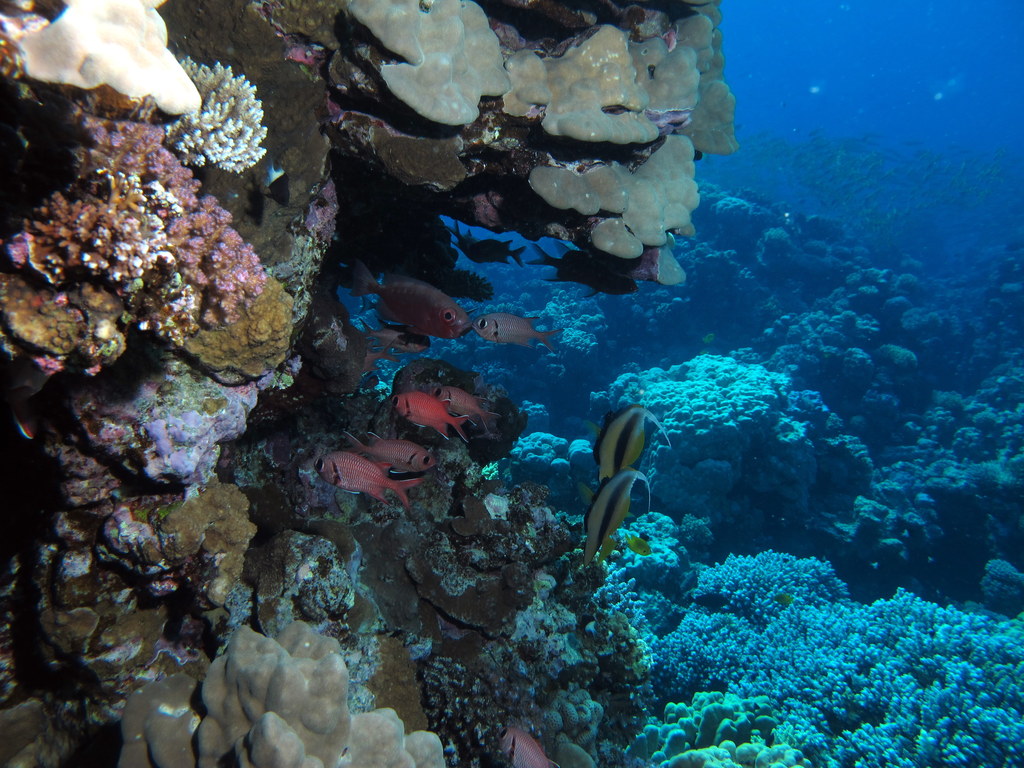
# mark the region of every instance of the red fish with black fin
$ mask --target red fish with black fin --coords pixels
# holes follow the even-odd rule
[[[448,409],[453,415],[468,416],[476,422],[486,425],[489,420],[493,422],[500,414],[485,410],[480,399],[459,387],[449,386],[437,386],[432,391],[433,396],[447,404]]]
[[[429,450],[411,441],[400,439],[392,439],[382,438],[371,432],[372,442],[362,443],[349,432],[344,433],[357,451],[379,461],[387,463],[393,469],[402,472],[423,472],[433,467],[436,463],[436,459]]]
[[[382,359],[388,360],[394,362],[398,362],[398,359],[385,350],[381,349],[367,352],[364,357],[363,372],[365,373],[377,370],[377,363]]]
[[[372,337],[382,349],[396,352],[400,354],[422,352],[430,346],[429,337],[419,334],[409,332],[399,327],[392,327],[385,324],[381,329],[365,328],[366,336]]]
[[[389,477],[386,471],[387,463],[378,463],[354,453],[343,451],[335,451],[316,460],[314,467],[321,478],[343,490],[354,493],[364,493],[384,503],[388,503],[388,499],[384,496],[384,490],[390,490],[398,496],[404,508],[409,511],[410,505],[407,490],[421,483],[425,479],[421,477],[399,480]]]
[[[558,765],[547,757],[541,745],[531,736],[522,729],[514,727],[506,727],[502,732],[500,739],[501,748],[514,768],[558,768]]]
[[[406,393],[392,396],[391,401],[396,411],[401,415],[416,425],[433,428],[447,439],[447,429],[451,425],[463,440],[468,443],[468,439],[460,426],[468,420],[469,416],[453,416],[448,412],[447,404],[430,394],[418,391],[411,391]]]
[[[483,315],[473,321],[472,326],[478,335],[487,340],[499,343],[510,343],[529,347],[531,340],[536,339],[554,352],[554,348],[548,337],[564,329],[556,329],[548,331],[540,331],[533,327],[533,322],[539,317],[523,317],[508,313],[497,312]]]
[[[352,296],[361,296],[375,294],[380,297],[379,312],[388,319],[406,326],[415,333],[442,338],[455,339],[468,332],[471,325],[468,315],[454,300],[432,285],[414,278],[397,275],[386,275],[384,284],[378,283],[363,263],[357,260],[354,264]]]

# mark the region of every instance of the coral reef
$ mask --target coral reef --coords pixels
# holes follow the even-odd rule
[[[438,210],[498,231],[515,230],[529,237],[554,236],[581,246],[573,279],[605,287],[614,282],[632,287],[637,279],[678,284],[681,273],[670,250],[652,251],[649,260],[661,262],[661,268],[633,264],[647,246],[664,247],[669,232],[692,233],[689,214],[698,202],[693,165],[694,151],[728,154],[738,148],[731,129],[734,100],[724,81],[718,3],[676,5],[646,12],[613,4],[585,4],[587,9],[552,11],[545,2],[500,10],[471,2],[437,1],[424,8],[409,0],[375,4],[354,0],[343,4],[338,27],[331,29],[328,9],[316,6],[311,17],[300,18],[289,4],[271,4],[267,12],[282,31],[295,32],[337,52],[327,65],[332,141],[342,155],[343,175],[370,196],[402,196],[406,233],[411,219],[426,224]],[[363,223],[353,218],[347,225],[357,246],[351,255],[378,269],[391,269],[404,260],[398,255],[380,256],[380,247],[359,246]],[[600,185],[601,193],[579,190],[578,201],[551,192],[556,176],[560,186]],[[545,210],[529,201],[531,186],[554,206]],[[624,261],[594,252],[591,245]],[[557,208],[576,210],[558,216]]]
[[[26,353],[38,356],[50,371],[64,367],[92,370],[113,361],[124,348],[125,317],[142,330],[149,330],[178,346],[200,329],[237,320],[242,310],[258,296],[267,278],[255,253],[230,226],[231,216],[209,196],[198,197],[198,184],[162,145],[163,133],[159,128],[128,122],[103,122],[90,118],[84,124],[93,145],[86,150],[77,184],[71,193],[56,192],[34,212],[7,246],[8,257],[21,273],[54,288],[38,288],[40,298],[51,294],[61,306],[65,296],[82,296],[64,314],[64,324],[75,319],[79,327],[60,334],[79,337],[75,345],[33,347],[25,319],[18,321],[15,338],[26,340]],[[44,310],[36,335],[46,339],[54,334],[55,319]],[[108,305],[107,320],[94,318],[94,307]],[[6,344],[17,349],[18,345],[10,339]]]
[[[195,166],[202,166],[209,162],[226,171],[239,173],[255,165],[267,153],[262,144],[268,132],[263,123],[263,109],[253,85],[242,75],[235,76],[230,66],[225,67],[218,62],[211,67],[193,61],[187,57],[182,62],[183,67],[199,90],[202,97],[202,104],[200,108],[181,117],[167,128],[166,141],[186,163]]]
[[[1018,739],[1024,696],[1016,670],[1024,660],[1011,623],[930,603],[901,590],[891,599],[865,605],[833,598],[835,591],[813,584],[797,587],[800,570],[822,568],[822,564],[758,557],[744,573],[770,573],[746,583],[780,579],[775,569],[782,571],[794,597],[788,606],[779,606],[763,627],[727,605],[718,608],[693,605],[673,632],[656,642],[655,685],[664,696],[722,682],[742,697],[769,691],[779,717],[788,729],[787,741],[798,744],[818,765],[852,766],[867,753],[908,768],[939,764],[1000,763],[1005,745]],[[752,597],[766,607],[772,602],[772,594],[758,590]],[[736,572],[736,561],[710,569]]]
[[[337,765],[344,755],[347,765],[364,766],[401,764],[427,768],[441,768],[444,764],[442,745],[435,734],[422,730],[407,734],[393,710],[382,709],[349,716],[348,673],[336,640],[318,635],[300,621],[285,627],[274,641],[243,626],[232,637],[224,654],[211,664],[201,688],[203,716],[191,709],[193,680],[179,674],[138,690],[128,701],[122,726],[125,744],[119,766],[224,765],[227,759],[236,765],[264,768],[307,765]],[[192,757],[194,730],[196,755]]]

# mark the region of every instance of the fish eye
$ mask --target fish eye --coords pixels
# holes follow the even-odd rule
[[[455,319],[455,313],[451,310],[446,310],[443,315],[443,319],[446,321],[451,321]]]
[[[482,330],[487,327],[487,318],[480,318],[475,323],[476,327]]]
[[[433,396],[438,398],[442,396],[443,390],[441,386],[437,387],[433,390]]]
[[[391,402],[396,408],[399,404],[399,395],[395,395],[391,397]]]
[[[424,466],[429,466],[431,462],[431,456],[429,455],[424,455],[422,459],[422,462]]]
[[[322,458],[317,459],[314,465],[315,470],[318,472],[322,471],[324,467],[324,462]]]

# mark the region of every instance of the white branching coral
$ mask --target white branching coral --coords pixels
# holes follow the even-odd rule
[[[262,124],[264,114],[254,86],[242,75],[235,76],[230,66],[224,67],[218,62],[212,67],[197,63],[187,57],[180,63],[196,85],[202,97],[202,104],[199,110],[185,115],[168,128],[167,143],[188,165],[199,166],[211,163],[227,171],[239,173],[251,167],[263,157],[266,151],[262,144],[268,132]]]

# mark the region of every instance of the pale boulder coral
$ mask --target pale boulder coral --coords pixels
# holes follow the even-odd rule
[[[201,101],[198,90],[167,48],[166,26],[155,9],[164,0],[66,0],[66,8],[51,24],[24,35],[19,42],[26,74],[39,80],[91,89],[104,84],[131,98],[153,97],[160,109],[172,114],[181,114],[198,109]]]
[[[500,96],[510,88],[509,79],[503,68],[503,62],[497,38],[480,6],[467,0],[437,0],[427,3],[416,0],[347,0],[346,10],[355,19],[368,28],[386,48],[405,59],[405,63],[383,64],[380,73],[392,93],[422,116],[440,124],[461,125],[473,122],[479,116],[478,103],[482,95]]]
[[[699,196],[694,178],[693,145],[685,136],[667,136],[663,145],[633,172],[617,162],[591,168],[579,173],[569,168],[550,166],[540,166],[532,170],[529,177],[530,187],[555,208],[573,209],[587,216],[603,212],[621,215],[606,217],[592,227],[591,236],[594,247],[622,258],[637,259],[644,253],[644,246],[662,247],[668,243],[668,231],[673,230],[688,234],[693,233],[689,214],[697,207]]]
[[[505,99],[505,110],[511,114],[526,115],[536,105],[546,105],[542,126],[547,133],[588,142],[608,141],[621,144],[650,142],[658,137],[658,129],[642,114],[649,101],[648,93],[638,85],[626,34],[620,29],[605,25],[584,42],[569,49],[563,56],[541,59],[531,51],[519,51],[510,58],[507,68],[512,78],[513,89]]]

